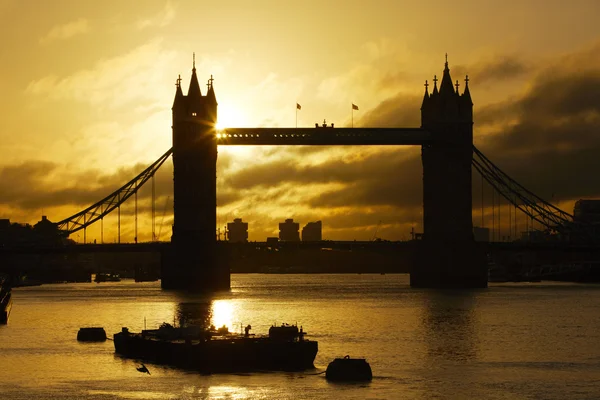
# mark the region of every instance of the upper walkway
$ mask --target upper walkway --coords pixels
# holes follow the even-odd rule
[[[339,128],[318,126],[314,128],[228,128],[217,132],[217,144],[222,145],[421,145],[431,141],[431,133],[421,128]]]

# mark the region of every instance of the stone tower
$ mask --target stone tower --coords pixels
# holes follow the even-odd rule
[[[207,290],[226,290],[230,288],[230,277],[228,268],[221,264],[217,254],[216,235],[216,174],[217,146],[215,134],[215,127],[217,120],[217,104],[212,77],[208,80],[206,96],[202,96],[194,62],[191,79],[187,95],[182,94],[181,79],[177,80],[175,97],[173,107],[173,128],[174,202],[174,219],[172,239],[172,250],[168,261],[162,271],[162,287],[166,289]]]
[[[422,127],[432,134],[432,143],[422,146],[424,235],[417,265],[411,273],[411,285],[415,287],[487,287],[487,270],[484,258],[474,242],[472,223],[472,190],[473,108],[467,76],[463,93],[459,94],[459,82],[453,85],[447,60],[439,89],[437,85],[437,77],[434,77],[433,92],[429,94],[427,84],[421,110],[422,114]]]

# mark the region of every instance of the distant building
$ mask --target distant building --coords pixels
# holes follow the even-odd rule
[[[575,222],[582,222],[594,224],[600,224],[600,200],[589,200],[579,199],[575,204],[573,214]]]
[[[314,222],[309,222],[302,230],[302,241],[322,241],[322,221],[318,221]]]
[[[474,240],[477,242],[489,242],[490,240],[490,229],[488,228],[482,227],[478,227],[474,226],[473,228]]]
[[[56,225],[49,220],[48,220],[47,216],[43,215],[41,220],[34,225],[33,229],[43,235],[58,235],[58,229]]]
[[[0,247],[4,245],[6,245],[7,242],[11,232],[10,233],[11,224],[9,219],[0,219]]]
[[[279,223],[279,239],[282,241],[300,241],[299,228],[299,223],[293,222],[293,219],[286,219],[284,223]]]
[[[33,226],[29,224],[19,223],[11,223],[9,219],[0,219],[0,247],[4,246],[21,245],[60,245],[64,244],[64,234],[58,230],[57,225],[48,220],[46,216],[42,216],[42,220],[37,223]]]
[[[228,241],[232,243],[246,243],[248,240],[248,222],[242,222],[242,218],[236,218],[233,222],[227,223],[228,237]]]

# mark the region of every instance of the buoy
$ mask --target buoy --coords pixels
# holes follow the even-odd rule
[[[107,339],[106,333],[103,327],[87,327],[85,328],[80,328],[80,329],[77,335],[77,341],[81,341],[100,342],[108,340]]]
[[[348,354],[343,358],[335,358],[328,366],[326,372],[326,379],[332,381],[345,381],[349,382],[364,381],[368,381],[372,380],[372,371],[370,366],[364,358],[351,358]]]

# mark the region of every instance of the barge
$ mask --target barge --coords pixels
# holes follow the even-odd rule
[[[140,333],[132,333],[126,327],[114,335],[115,352],[125,357],[143,360],[211,373],[216,372],[283,371],[299,371],[314,368],[314,360],[318,351],[318,342],[305,339],[306,333],[295,325],[272,326],[267,335],[255,335],[249,333],[251,326],[246,326],[244,334],[230,333],[226,327],[206,330],[195,327],[185,327],[177,328],[165,323],[157,330],[144,330]]]

